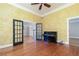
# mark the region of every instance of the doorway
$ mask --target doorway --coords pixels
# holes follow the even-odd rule
[[[68,28],[69,32],[69,44],[75,46],[79,46],[79,17],[72,17],[71,19],[70,17],[68,24],[69,22],[69,30]]]
[[[35,23],[31,21],[23,21],[24,23],[24,43],[27,43],[36,42],[36,23]]]

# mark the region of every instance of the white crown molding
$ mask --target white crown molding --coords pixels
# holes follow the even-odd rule
[[[15,3],[7,3],[9,4],[19,8],[32,13],[35,15],[42,17],[40,14],[33,11],[29,9],[19,5]]]
[[[6,45],[0,45],[0,49],[5,48],[12,46],[14,45],[12,44],[8,44]]]
[[[64,5],[56,9],[44,14],[43,16],[42,14],[42,17],[46,16],[50,14],[61,10],[70,6],[74,5],[76,3],[70,3],[65,5]]]
[[[37,15],[41,17],[44,17],[50,14],[58,11],[68,7],[74,5],[76,3],[70,3],[62,6],[56,9],[49,12],[42,15],[31,10],[21,6],[15,3],[9,3],[9,4],[17,7],[29,12],[34,13],[32,14]]]

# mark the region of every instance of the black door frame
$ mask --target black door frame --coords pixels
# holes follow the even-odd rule
[[[24,38],[23,37],[23,29],[24,31],[23,21],[21,20],[13,19],[13,46],[15,46],[23,43]],[[15,25],[16,27],[15,22],[22,22],[22,41],[21,42],[17,42],[16,44],[15,40]],[[18,34],[17,33],[17,35],[18,35]],[[17,38],[17,40],[18,40],[18,39]]]

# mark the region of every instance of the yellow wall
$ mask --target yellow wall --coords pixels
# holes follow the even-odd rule
[[[6,45],[12,43],[13,37],[13,32],[12,34],[13,30],[12,27],[13,29],[13,19],[19,19],[17,20],[26,19],[24,20],[28,19],[35,22],[39,22],[39,19],[42,24],[43,22],[43,31],[57,31],[58,33],[58,39],[60,39],[66,41],[67,41],[67,18],[72,17],[79,16],[79,4],[76,4],[67,8],[61,10],[54,13],[48,15],[42,18],[29,12],[27,12],[18,8],[15,7],[8,4],[0,4],[0,45]]]
[[[8,4],[0,4],[0,45],[4,45],[11,44],[13,40],[13,32],[12,34],[13,30],[13,19],[16,19],[21,20],[22,19],[27,20],[27,19],[35,22],[39,22],[37,21],[41,19],[42,18],[29,12],[27,12],[23,10],[20,9]]]
[[[79,4],[74,4],[76,5],[73,5],[69,7],[58,11],[54,13],[52,13],[44,17],[41,22],[43,23],[43,31],[57,31],[58,33],[58,40],[62,40],[67,41],[67,18],[78,16],[79,16]]]

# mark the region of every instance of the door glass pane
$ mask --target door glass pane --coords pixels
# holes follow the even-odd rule
[[[15,26],[17,23],[19,22],[15,22]]]
[[[17,37],[15,37],[15,43],[19,42],[17,41]]]
[[[22,41],[22,37],[21,36],[19,40],[20,40],[21,43]]]

